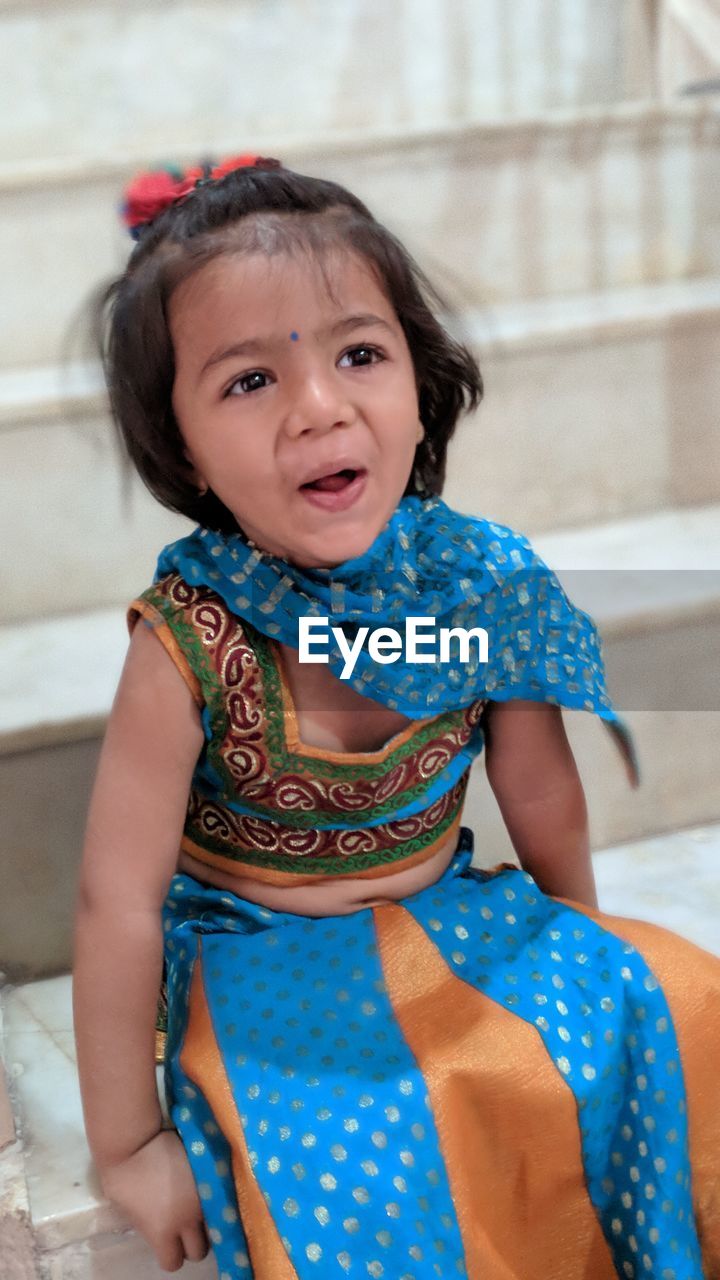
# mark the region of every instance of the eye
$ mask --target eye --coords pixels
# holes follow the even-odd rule
[[[338,363],[342,366],[344,361],[349,357],[351,361],[350,365],[344,365],[343,367],[357,368],[384,360],[385,358],[382,352],[376,347],[363,344],[352,348],[345,352]]]
[[[253,370],[242,375],[231,383],[224,394],[226,396],[242,394],[246,394],[263,389],[268,383],[268,375],[259,370]]]

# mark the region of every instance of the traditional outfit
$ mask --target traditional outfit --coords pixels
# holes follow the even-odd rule
[[[162,552],[155,584],[131,605],[131,623],[143,616],[178,666],[200,707],[206,740],[193,781],[182,847],[205,865],[275,885],[308,884],[339,875],[375,879],[425,860],[456,834],[456,853],[439,881],[410,897],[341,916],[312,918],[263,907],[180,874],[173,879],[164,913],[169,1008],[166,1071],[172,1114],[195,1172],[221,1279],[304,1280],[348,1275],[413,1280],[470,1275],[474,1280],[596,1280],[617,1275],[675,1280],[720,1276],[720,962],[659,928],[604,916],[544,895],[525,872],[509,865],[487,873],[472,868],[473,834],[460,824],[470,765],[483,746],[482,713],[487,702],[521,698],[592,710],[614,734],[634,783],[639,774],[630,736],[606,694],[598,633],[522,536],[502,525],[458,514],[437,498],[405,498],[368,553],[329,570],[298,569],[256,550],[243,538],[199,530]],[[452,652],[441,661],[379,663],[361,649],[351,683],[358,691],[406,714],[413,722],[378,751],[345,754],[303,744],[277,641],[296,645],[300,617],[327,618],[352,638],[364,626],[403,626],[408,615],[430,617],[441,627],[485,629],[489,660]],[[340,676],[346,658],[331,637],[329,668]]]

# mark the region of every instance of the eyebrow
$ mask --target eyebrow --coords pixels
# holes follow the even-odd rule
[[[202,366],[197,381],[199,383],[207,371],[229,359],[247,355],[256,355],[263,351],[285,345],[286,338],[275,337],[259,338],[255,337],[222,348],[214,352]],[[326,337],[334,337],[361,327],[372,327],[381,328],[390,333],[394,332],[389,323],[373,313],[360,313],[344,317],[326,329],[318,332],[315,336]]]

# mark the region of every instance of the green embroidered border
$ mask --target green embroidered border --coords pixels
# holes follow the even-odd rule
[[[387,775],[390,769],[445,733],[456,730],[464,717],[464,709],[451,710],[432,720],[407,740],[394,747],[383,760],[375,760],[373,764],[346,763],[341,760],[327,760],[304,755],[288,748],[284,723],[282,685],[265,636],[246,622],[246,633],[255,652],[263,678],[268,729],[266,740],[272,764],[279,769],[291,768],[296,773],[322,777],[324,781],[361,782],[374,782]],[[299,815],[293,814],[293,825],[312,827],[317,817],[337,818],[337,810],[317,810],[303,823]],[[427,785],[427,780],[420,780],[403,792],[405,804],[410,804],[421,796]],[[382,813],[391,813],[398,796],[393,795],[371,810],[372,817],[382,817]]]
[[[305,873],[339,875],[353,875],[360,871],[380,865],[392,865],[425,848],[448,830],[463,805],[468,779],[468,774],[455,785],[460,788],[460,794],[443,819],[422,835],[404,842],[391,852],[385,849],[343,856],[338,854],[317,858],[307,855],[274,854],[267,851],[256,851],[244,849],[240,852],[230,849],[227,845],[212,841],[199,825],[189,823],[185,832],[193,842],[209,853],[215,853],[229,860],[244,864],[297,874]]]
[[[239,818],[246,817],[263,819],[298,830],[313,830],[322,821],[332,826],[342,815],[349,823],[357,818],[357,825],[363,825],[374,818],[382,818],[385,813],[389,822],[394,820],[391,806],[393,801],[397,804],[398,797],[395,793],[380,805],[344,811],[341,816],[337,809],[314,809],[308,812],[288,809],[271,808],[267,805],[254,804],[247,796],[242,795],[242,812],[232,807],[232,797],[205,795],[198,786],[195,791],[207,802],[227,811]],[[412,800],[423,795],[424,787],[422,781],[402,792],[403,807]],[[427,808],[444,798],[446,791],[428,803]],[[459,777],[452,786],[460,782]],[[234,795],[238,793],[235,787]]]
[[[244,619],[240,625],[258,661],[261,674],[265,707],[265,741],[271,766],[279,773],[292,772],[326,781],[371,782],[386,775],[393,766],[409,757],[444,733],[458,728],[464,715],[463,709],[445,712],[391,751],[383,761],[364,764],[329,761],[304,756],[289,749],[287,744],[281,680],[265,636]],[[223,690],[217,672],[194,626],[184,616],[185,606],[173,602],[162,588],[169,592],[173,583],[185,581],[173,573],[140,596],[158,609],[175,635],[202,690],[212,729],[212,736],[206,745],[207,760],[223,783],[223,791],[210,799],[219,806],[238,796],[238,786],[221,752],[230,726]],[[292,812],[292,825],[299,830],[313,829],[321,822],[337,820],[337,809],[320,808],[307,812]],[[348,812],[348,819],[357,816],[369,820],[377,820],[391,814],[397,805],[397,795],[393,793],[377,805]],[[250,815],[266,820],[269,814],[289,813],[267,804],[257,804],[244,795],[241,802]],[[423,797],[428,779],[418,779],[416,783],[403,791],[403,807]],[[209,588],[200,593],[213,600],[218,598]]]
[[[185,606],[177,604],[168,597],[162,589],[163,585],[169,586],[173,581],[184,581],[179,575],[173,574],[161,580],[138,598],[149,602],[160,612],[176,638],[193,673],[198,680],[209,715],[213,733],[213,741],[222,739],[227,731],[228,719],[222,691],[214,666],[194,627],[184,616]],[[214,594],[208,591],[208,596]]]
[[[291,761],[295,772],[319,773],[332,780],[376,780],[386,775],[391,764],[406,758],[431,741],[456,727],[464,715],[464,709],[448,711],[436,718],[404,742],[393,748],[385,759],[372,763],[346,763],[311,757],[290,751],[287,745],[281,683],[276,666],[270,654],[267,638],[246,622],[245,628],[261,668],[268,712],[268,727],[267,740],[274,764],[285,768]]]

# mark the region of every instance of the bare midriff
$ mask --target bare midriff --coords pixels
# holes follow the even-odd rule
[[[387,901],[395,901],[418,892],[436,882],[448,866],[457,846],[458,830],[454,825],[447,839],[426,860],[376,878],[318,876],[317,882],[292,885],[270,885],[248,876],[233,874],[208,866],[185,851],[180,854],[178,869],[201,881],[272,909],[310,916],[346,914]],[[371,753],[383,749],[389,740],[412,724],[409,718],[361,695],[329,672],[327,666],[313,664],[301,667],[297,651],[278,642],[284,678],[290,691],[300,744],[304,747],[335,753]]]
[[[250,877],[231,874],[209,867],[184,851],[180,854],[178,869],[203,882],[275,910],[309,916],[325,916],[346,914],[389,901],[396,901],[419,891],[436,882],[449,864],[457,845],[458,833],[455,827],[449,839],[424,862],[375,879],[354,878],[348,875],[333,877],[318,877],[318,883],[276,886],[263,883]]]

